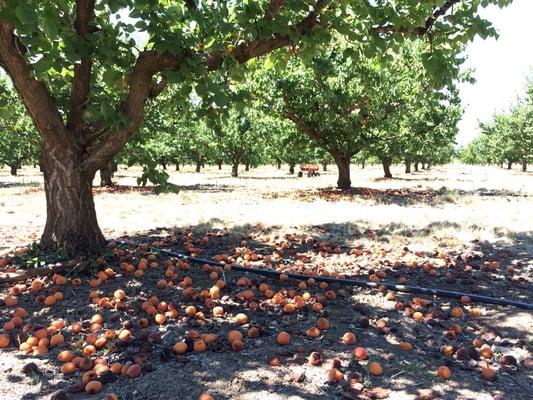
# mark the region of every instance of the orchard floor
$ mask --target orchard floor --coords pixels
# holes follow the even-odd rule
[[[247,288],[236,285],[242,274],[228,271],[224,276],[227,284],[218,302],[226,312],[225,317],[214,317],[202,298],[193,299],[181,286],[162,288],[156,284],[164,276],[167,258],[158,255],[158,269],[148,269],[140,279],[123,271],[118,257],[107,256],[106,262],[117,274],[96,289],[100,297],[111,296],[119,287],[126,292],[126,310],[107,309],[91,304],[89,278],[83,276],[81,286],[57,286],[45,279],[44,293],[63,292],[64,299],[49,307],[39,304],[28,290],[15,297],[28,313],[23,322],[46,327],[52,320],[63,318],[68,324],[81,320],[84,329],[79,334],[63,328],[64,346],[76,352],[84,346],[90,316],[98,312],[104,316],[104,329],[119,329],[124,322],[131,324],[132,341],[114,348],[112,339],[96,354],[109,356],[109,362],[137,362],[144,366],[143,375],[134,379],[121,376],[106,384],[101,395],[68,392],[69,399],[104,398],[106,393],[116,393],[120,399],[196,399],[205,390],[218,399],[364,399],[368,398],[525,399],[533,398],[533,313],[521,309],[476,303],[461,306],[466,314],[461,318],[450,318],[450,309],[461,305],[457,300],[397,293],[394,299],[376,290],[330,286],[337,298],[321,300],[326,290],[315,285],[300,290],[294,281],[282,282],[251,277]],[[336,179],[334,168],[314,178],[290,176],[286,171],[262,166],[233,179],[227,166],[221,171],[211,167],[198,174],[190,170],[170,172],[170,181],[182,187],[180,193],[157,195],[134,187],[140,170],[120,168],[115,178],[120,187],[94,190],[99,223],[108,239],[127,237],[142,242],[161,242],[161,246],[179,251],[191,250],[206,259],[222,253],[237,258],[248,251],[259,256],[257,265],[264,266],[264,256],[272,256],[276,267],[289,270],[312,268],[368,280],[371,275],[385,273],[383,281],[445,288],[533,302],[533,173],[489,167],[475,167],[456,164],[405,175],[399,166],[393,169],[394,179],[384,180],[378,167],[352,167],[352,190],[344,193],[333,189]],[[24,335],[17,329],[10,332],[11,345],[0,351],[0,399],[48,399],[56,389],[67,389],[80,380],[81,372],[66,376],[60,373],[59,346],[42,355],[26,354],[15,350]],[[41,178],[37,170],[26,168],[13,178],[7,169],[0,170],[0,254],[38,240],[46,214]],[[136,326],[139,318],[147,317],[140,304],[152,295],[176,306],[179,316],[158,327],[149,315],[151,336]],[[308,291],[312,296],[302,309],[287,314],[255,288],[264,281],[274,291],[295,288],[298,294]],[[220,336],[204,353],[190,351],[180,357],[167,351],[191,329]],[[213,285],[208,273],[193,265],[190,270],[177,270],[176,284],[189,275],[196,293]],[[244,332],[244,351],[233,352],[225,336],[234,329]],[[319,338],[308,338],[305,333],[322,315],[331,325]],[[339,383],[327,384],[328,371],[335,358],[344,379]],[[494,356],[485,359],[471,343],[475,337],[490,346]],[[306,360],[312,351],[322,353],[324,366],[310,366]],[[368,374],[368,362],[377,360],[384,369],[381,377]],[[192,305],[205,314],[205,319],[185,317],[185,306]],[[357,346],[366,347],[370,360],[356,361],[352,349]],[[292,335],[289,346],[276,345],[276,335],[283,330]],[[348,330],[357,336],[356,345],[343,345],[339,339]],[[447,382],[436,375],[437,366],[448,365],[452,376]],[[479,373],[487,365],[496,371],[496,381],[484,380]],[[0,306],[0,328],[9,318],[13,307]],[[398,307],[398,303],[423,313],[420,322]],[[234,321],[237,313],[246,313],[250,321],[241,327]],[[246,288],[255,292],[253,301],[243,301],[241,294]],[[513,355],[517,365],[502,365],[502,355]],[[262,335],[247,339],[246,331],[255,325]],[[412,351],[399,350],[401,340],[413,344]],[[38,371],[22,372],[23,367],[33,361]],[[311,310],[317,300],[326,304],[321,312]],[[140,256],[131,249],[130,263],[137,265]],[[451,346],[453,355],[443,355],[441,346]],[[8,287],[0,287],[0,298],[7,296]],[[274,356],[280,360],[280,366],[269,365]],[[427,306],[417,301],[413,297],[429,299]]]

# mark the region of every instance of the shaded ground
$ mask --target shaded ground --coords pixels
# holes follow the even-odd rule
[[[479,304],[460,305],[458,301],[419,296],[428,300],[427,305],[408,294],[387,294],[374,290],[340,287],[298,286],[298,282],[252,277],[239,283],[242,273],[218,271],[218,277],[226,282],[221,299],[206,299],[202,291],[213,286],[211,271],[198,266],[168,267],[168,257],[156,256],[158,269],[147,268],[141,278],[133,275],[143,255],[131,247],[106,255],[105,265],[93,269],[113,268],[115,276],[91,288],[87,277],[78,285],[57,285],[47,279],[39,293],[23,292],[17,295],[18,306],[0,306],[0,326],[11,318],[10,312],[20,305],[30,313],[23,321],[33,323],[33,332],[61,317],[68,323],[62,330],[68,348],[81,353],[89,337],[89,319],[97,312],[105,318],[101,332],[126,326],[134,336],[126,346],[111,338],[96,354],[109,356],[108,362],[138,362],[145,372],[136,379],[119,376],[105,385],[104,393],[115,393],[122,399],[195,399],[206,390],[218,399],[420,398],[491,399],[500,394],[506,399],[528,399],[533,395],[532,370],[523,365],[532,354],[532,313],[513,308]],[[188,172],[172,175],[172,182],[187,186],[177,195],[156,196],[141,190],[97,190],[96,199],[100,222],[109,237],[129,236],[134,240],[210,258],[226,253],[231,260],[284,270],[323,274],[343,274],[362,279],[375,279],[482,293],[532,302],[533,248],[531,209],[531,175],[489,168],[451,166],[390,181],[378,180],[379,169],[353,170],[354,184],[363,188],[327,201],[310,193],[318,188],[327,193],[337,193],[326,187],[336,180],[332,173],[316,178],[294,178],[272,169],[253,170],[241,179],[227,178],[228,171],[197,174]],[[12,348],[32,334],[10,330],[11,347],[0,351],[0,399],[46,399],[57,388],[68,388],[80,380],[81,372],[69,377],[59,373],[58,348],[54,346],[47,355],[27,355]],[[42,192],[35,175],[23,175],[15,186],[12,178],[2,174],[0,178],[0,228],[5,247],[25,244],[37,237],[43,224]],[[168,350],[191,330],[219,335],[204,353],[190,351],[179,357]],[[178,314],[161,325],[154,324],[154,316],[143,310],[143,302],[153,296],[175,306]],[[226,338],[228,331],[237,329],[244,333],[244,351],[234,352]],[[329,319],[330,327],[317,338],[309,338],[305,332],[321,317]],[[339,384],[327,384],[328,370],[335,358],[344,377]],[[64,299],[49,307],[42,305],[39,295],[63,292]],[[286,314],[284,304],[295,303],[294,295],[304,296],[309,295],[302,308]],[[476,337],[489,346],[494,355],[485,359],[472,344]],[[262,282],[282,298],[276,305],[258,288]],[[126,295],[124,311],[111,300],[116,289],[123,289]],[[306,361],[312,351],[321,352],[325,366],[311,366]],[[379,361],[384,374],[376,378],[368,373],[368,361]],[[480,369],[488,365],[498,373],[495,382],[481,378]],[[449,366],[453,375],[448,382],[436,376],[437,366]],[[278,346],[276,336],[282,329],[291,335],[291,345]],[[367,348],[369,360],[356,360],[352,351],[357,345]],[[339,339],[348,330],[357,336],[356,345],[343,345]],[[135,174],[120,169],[120,184],[133,185]],[[187,317],[185,307],[193,304],[205,316]],[[513,355],[518,365],[503,366],[500,361],[503,355]],[[112,303],[91,304],[90,291]],[[466,315],[451,319],[450,310],[461,305]],[[238,313],[246,313],[250,322],[241,326],[234,319]],[[20,371],[29,362],[35,362],[40,373]],[[413,345],[413,351],[402,351],[397,344],[403,340]],[[224,317],[213,317],[213,305],[224,307]],[[261,332],[258,338],[245,337],[252,325]],[[150,321],[149,331],[138,327],[141,317]],[[82,321],[82,332],[73,333],[71,323]],[[135,266],[129,273],[120,266],[125,262]],[[451,347],[452,355],[443,355],[442,346]],[[85,394],[68,394],[74,399],[90,397]],[[190,287],[183,284],[187,275],[193,279]],[[243,299],[244,291],[251,291],[253,298]],[[414,319],[413,311],[421,311],[421,320]],[[174,287],[161,287],[161,278]],[[312,310],[318,302],[324,305],[322,310]],[[276,356],[281,366],[269,365]],[[419,200],[413,192],[426,193]]]

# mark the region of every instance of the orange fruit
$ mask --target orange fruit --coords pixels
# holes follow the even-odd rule
[[[451,374],[451,372],[449,368],[445,366],[439,366],[437,370],[437,373],[439,377],[445,380],[447,380],[450,378]]]
[[[279,333],[277,337],[277,343],[281,345],[288,345],[290,342],[290,335],[286,332],[283,331]]]
[[[178,354],[183,354],[187,352],[187,344],[184,342],[177,342],[173,347],[173,351]]]
[[[328,383],[335,383],[340,382],[343,378],[343,374],[337,368],[333,368],[328,371],[328,377],[327,379]]]
[[[362,360],[364,360],[368,358],[368,354],[365,348],[361,347],[356,347],[354,350],[354,355],[357,359]]]
[[[368,369],[371,374],[375,376],[377,376],[381,375],[383,371],[381,365],[377,362],[372,362],[368,365]]]
[[[89,381],[85,386],[85,391],[89,394],[95,394],[101,392],[103,386],[101,382],[99,381]]]
[[[8,335],[2,334],[4,335],[0,335],[0,348],[5,348],[9,345],[10,341],[10,339]]]
[[[325,330],[329,329],[330,325],[328,320],[327,319],[322,317],[317,320],[316,326],[321,330]]]
[[[486,367],[482,369],[481,374],[484,379],[489,380],[491,381],[496,379],[496,373],[493,369],[489,367]]]
[[[206,345],[205,341],[200,339],[194,342],[193,347],[196,352],[202,352],[206,350]]]
[[[408,342],[400,342],[399,344],[399,348],[404,351],[411,351],[413,348],[412,344]]]
[[[231,346],[234,351],[241,351],[244,349],[244,345],[242,341],[240,340],[236,340],[232,342],[231,341]]]
[[[228,333],[228,341],[231,343],[237,340],[242,341],[243,337],[242,333],[239,331],[233,330]]]
[[[50,344],[53,348],[54,347],[63,343],[64,342],[64,338],[62,334],[54,334],[50,339]]]
[[[454,307],[451,311],[451,316],[454,318],[461,318],[464,316],[464,312],[462,308],[463,307],[458,306],[456,307]]]
[[[58,354],[57,359],[61,362],[65,363],[67,362],[71,362],[74,358],[74,354],[72,351],[68,350],[63,350]]]
[[[70,375],[75,373],[76,371],[76,367],[74,363],[70,362],[66,362],[61,368],[61,372],[65,375]]]
[[[356,336],[351,332],[346,332],[342,337],[341,339],[344,345],[352,345],[356,343]]]
[[[240,313],[235,316],[235,318],[236,322],[241,325],[246,324],[248,321],[248,317],[247,315],[243,313]]]

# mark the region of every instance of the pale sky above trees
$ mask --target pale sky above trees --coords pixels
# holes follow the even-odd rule
[[[463,118],[459,125],[460,133],[457,140],[460,145],[465,145],[479,134],[478,120],[488,121],[493,113],[509,109],[519,96],[524,94],[527,76],[533,77],[533,25],[530,20],[533,15],[533,0],[515,0],[510,6],[503,9],[493,6],[481,11],[482,16],[492,22],[500,35],[499,40],[476,38],[468,47],[466,51],[468,58],[465,67],[474,69],[474,76],[477,82],[473,85],[465,84],[461,86],[461,97],[465,111]]]

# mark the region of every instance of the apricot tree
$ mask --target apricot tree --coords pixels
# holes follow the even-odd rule
[[[273,61],[284,63],[292,55],[309,55],[321,43],[329,41],[332,32],[339,32],[353,42],[365,42],[373,52],[381,52],[410,36],[427,36],[433,45],[425,58],[425,65],[437,75],[445,75],[456,56],[458,43],[464,43],[477,34],[486,35],[494,33],[489,23],[478,16],[478,8],[493,3],[505,6],[511,0],[483,0],[479,1],[443,0],[424,1],[412,0],[362,2],[358,0],[294,0],[227,1],[207,0],[67,0],[58,2],[35,0],[0,0],[0,65],[7,73],[33,121],[42,141],[41,154],[47,210],[47,218],[41,241],[42,247],[61,246],[71,254],[100,252],[106,243],[98,224],[90,185],[96,171],[108,164],[142,127],[146,105],[171,85],[179,85],[184,101],[193,90],[206,101],[223,105],[227,99],[217,85],[210,85],[210,77],[217,71],[226,71],[232,79],[239,79],[248,60],[274,52]]]

